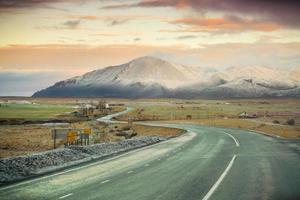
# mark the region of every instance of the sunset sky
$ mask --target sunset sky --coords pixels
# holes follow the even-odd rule
[[[140,56],[150,55],[159,57],[177,63],[203,67],[224,68],[230,66],[246,66],[257,65],[288,69],[300,67],[300,1],[282,0],[149,0],[0,0],[0,95],[30,95],[34,92],[50,85],[57,81],[110,65],[122,64]]]

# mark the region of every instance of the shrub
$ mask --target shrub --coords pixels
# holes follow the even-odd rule
[[[289,125],[294,125],[295,124],[295,120],[293,119],[289,119],[285,122]]]
[[[279,124],[281,123],[277,120],[273,120],[273,123],[275,124]]]

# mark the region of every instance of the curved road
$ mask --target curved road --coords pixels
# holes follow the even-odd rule
[[[107,160],[85,165],[79,166],[50,175],[8,186],[0,189],[0,199],[73,199],[130,200],[195,200],[219,199],[223,200],[242,199],[300,199],[300,142],[270,137],[247,131],[206,127],[195,125],[170,125],[164,124],[164,126],[182,128],[190,131],[187,134],[167,141],[130,152]]]

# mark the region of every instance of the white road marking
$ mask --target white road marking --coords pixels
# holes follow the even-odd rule
[[[129,174],[135,172],[133,171],[128,171],[127,173]]]
[[[139,148],[140,149],[133,150],[128,152],[111,158],[104,160],[99,161],[86,165],[78,167],[73,168],[65,171],[63,171],[49,175],[40,177],[35,179],[22,182],[0,188],[0,191],[12,188],[30,183],[45,179],[60,175],[70,172],[76,171],[81,169],[96,165],[109,161],[118,159],[118,158],[131,154],[147,149],[160,145],[161,145],[169,142],[173,140],[172,139],[168,140],[151,145]],[[192,132],[190,132],[193,134],[196,134]],[[182,138],[184,136],[183,134]],[[181,137],[180,135],[179,137]]]
[[[202,200],[207,200],[211,197],[214,192],[218,187],[226,176],[229,171],[231,168],[236,158],[236,155],[234,155],[230,162],[225,170],[219,178],[211,188],[207,194],[206,194]]]
[[[101,183],[103,184],[109,182],[111,180],[107,179],[109,180],[102,181]]]
[[[238,141],[235,137],[228,133],[224,131],[223,132],[233,139],[237,147],[239,147],[240,146]]]
[[[147,167],[150,165],[148,164],[143,165],[146,167]]]
[[[64,199],[65,198],[73,195],[73,193],[69,193],[69,194],[59,197],[59,199]]]

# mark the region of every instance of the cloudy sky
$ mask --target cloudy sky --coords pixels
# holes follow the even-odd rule
[[[288,0],[253,0],[249,1],[235,0],[94,0],[0,0],[0,96],[9,95],[30,95],[37,90],[47,87],[57,81],[110,65],[121,64],[137,57],[148,55],[156,56],[173,62],[196,66],[223,68],[230,66],[240,66],[259,65],[288,69],[300,67],[300,1]]]

